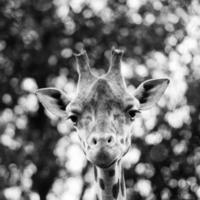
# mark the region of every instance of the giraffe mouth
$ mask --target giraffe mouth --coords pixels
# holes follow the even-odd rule
[[[108,168],[109,168],[118,160],[116,159],[114,160],[109,164],[100,164],[96,166],[99,166],[101,168],[105,168],[103,169]]]
[[[108,168],[114,164],[117,160],[117,155],[115,151],[111,152],[104,150],[99,150],[99,151],[91,153],[89,156],[90,159],[89,160],[95,165],[101,168]]]

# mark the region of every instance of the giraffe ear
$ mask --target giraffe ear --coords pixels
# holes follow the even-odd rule
[[[44,88],[36,91],[35,93],[37,96],[42,105],[49,111],[53,114],[57,116],[62,118],[67,116],[66,109],[65,111],[67,104],[68,106],[69,101],[65,94],[61,91],[57,89],[53,88]]]
[[[148,80],[139,85],[139,86],[136,90],[134,94],[135,97],[139,100],[140,104],[140,109],[148,109],[155,105],[159,100],[161,96],[162,96],[166,89],[169,83],[169,79],[150,79],[152,80]]]

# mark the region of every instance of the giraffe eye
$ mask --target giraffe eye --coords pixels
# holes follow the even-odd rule
[[[75,125],[76,127],[78,120],[78,116],[74,114],[71,115],[67,118],[70,119],[72,121],[73,125]]]
[[[139,110],[130,110],[129,109],[128,114],[131,120],[135,120],[134,119],[137,113],[141,113],[140,112]]]

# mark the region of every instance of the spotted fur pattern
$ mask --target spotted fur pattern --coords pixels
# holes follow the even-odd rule
[[[108,169],[99,168],[95,166],[94,167],[94,173],[97,189],[98,193],[97,191],[96,199],[99,200],[126,200],[126,195],[124,178],[123,169],[121,169],[121,161],[117,162],[112,166]]]

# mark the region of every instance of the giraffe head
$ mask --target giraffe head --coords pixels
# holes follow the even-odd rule
[[[84,50],[76,56],[79,76],[76,97],[71,100],[60,90],[52,88],[46,88],[37,90],[36,95],[44,107],[52,113],[58,116],[58,117],[70,119],[77,130],[83,150],[86,155],[87,159],[95,165],[102,168],[107,168],[123,157],[128,150],[131,144],[132,125],[136,115],[143,110],[150,108],[157,102],[164,92],[169,83],[169,79],[152,79],[144,82],[135,90],[134,94],[130,94],[127,92],[125,83],[120,71],[120,63],[123,52],[121,50],[113,49],[112,52],[111,64],[107,73],[100,77],[96,77],[90,70],[87,54]]]

